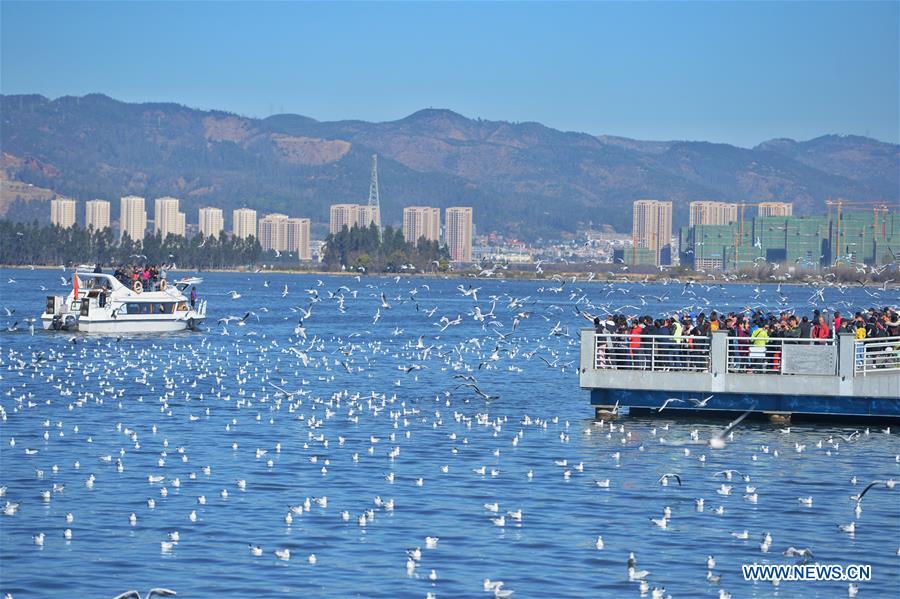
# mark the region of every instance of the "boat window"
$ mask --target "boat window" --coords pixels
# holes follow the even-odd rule
[[[138,303],[127,303],[127,314],[141,314],[141,305]]]

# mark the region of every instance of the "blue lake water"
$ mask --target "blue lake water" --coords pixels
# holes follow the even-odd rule
[[[675,597],[717,597],[721,587],[737,597],[838,597],[847,595],[847,583],[745,583],[739,570],[742,563],[797,563],[781,553],[790,546],[811,549],[818,563],[872,564],[873,581],[860,583],[860,596],[895,596],[900,586],[900,487],[871,489],[857,519],[850,498],[872,480],[900,478],[898,431],[829,424],[794,424],[787,433],[772,424],[746,420],[723,451],[683,445],[695,428],[703,439],[726,423],[702,419],[624,418],[611,429],[599,426],[577,379],[578,329],[586,324],[571,308],[583,296],[596,305],[654,314],[693,305],[692,312],[762,306],[811,312],[808,287],[767,285],[693,286],[694,295],[682,294],[683,285],[530,281],[363,278],[261,274],[205,274],[200,296],[209,299],[209,321],[204,332],[151,337],[76,336],[24,330],[22,318],[39,315],[48,293],[66,294],[57,271],[0,271],[0,305],[15,311],[4,327],[19,319],[19,331],[0,333],[0,403],[6,416],[0,424],[0,484],[8,488],[1,501],[21,504],[15,515],[0,515],[0,592],[15,597],[110,597],[132,588],[169,587],[184,597],[295,597],[299,596],[484,597],[483,579],[499,580],[518,597],[640,596],[639,582],[628,581],[626,562],[631,551],[653,586]],[[828,288],[824,303],[840,309],[898,302],[898,292]],[[456,290],[471,283],[480,288],[477,306],[495,316],[479,323],[471,314],[475,301]],[[319,294],[305,323],[306,341],[294,334],[299,312],[311,305],[309,288]],[[453,375],[474,375],[482,392],[500,397],[488,404]],[[217,326],[216,318],[254,311],[244,326]],[[707,582],[707,556],[714,555],[721,584]],[[286,525],[285,514],[309,498],[311,507]],[[656,483],[665,472],[679,472],[684,485]],[[653,523],[668,505],[673,513],[665,531]],[[724,481],[722,469],[736,469],[751,479]],[[421,559],[408,571],[407,549],[421,547]],[[850,443],[834,436],[858,429],[864,433]],[[774,538],[767,554],[758,547],[766,531]],[[747,502],[745,485],[757,487],[758,503]],[[856,521],[856,534],[841,533],[837,525]],[[167,550],[160,546],[176,530],[180,540]],[[439,318],[462,321],[440,332]],[[395,503],[392,511],[376,505],[376,497]],[[518,510],[500,527],[491,519]],[[288,548],[292,558],[280,561],[273,552]],[[508,308],[511,298],[526,298],[524,307]],[[730,496],[716,493],[723,483],[734,486]],[[426,548],[426,537],[439,537],[436,547]],[[46,534],[43,547],[32,541],[37,533]],[[731,533],[746,530],[750,539],[735,539]],[[262,556],[252,556],[249,545],[262,547]],[[415,349],[421,335],[429,354]],[[565,335],[549,335],[558,321]],[[514,315],[525,311],[511,336]],[[380,308],[382,291],[392,307]],[[39,351],[46,359],[30,366]],[[483,507],[497,502],[497,514]],[[798,497],[813,497],[809,508]]]

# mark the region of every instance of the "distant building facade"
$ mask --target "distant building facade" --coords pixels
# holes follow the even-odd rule
[[[380,228],[381,224],[380,217],[380,212],[378,208],[366,205],[352,204],[335,204],[330,206],[329,231],[332,234],[337,234],[345,225],[348,229],[354,226],[367,227],[373,223]]]
[[[793,214],[793,204],[784,202],[764,202],[757,205],[757,217],[779,216],[777,217],[790,216]]]
[[[85,227],[89,229],[93,228],[96,232],[102,230],[111,226],[110,213],[111,206],[109,201],[96,199],[85,202]]]
[[[672,201],[648,200],[635,201],[633,207],[633,226],[632,230],[633,242],[633,253],[637,254],[637,250],[644,249],[649,250],[653,260],[652,264],[656,265],[671,264],[672,208]]]
[[[691,201],[689,207],[690,211],[689,226],[702,225],[720,225],[729,224],[738,220],[738,205],[734,203],[728,203],[716,201]]]
[[[415,244],[419,239],[423,237],[430,241],[440,241],[440,209],[432,207],[406,207],[403,211],[403,233],[405,241]]]
[[[699,225],[681,228],[680,245],[683,263],[692,264],[695,269],[714,270],[756,269],[760,264],[785,264],[788,271],[794,268],[815,269],[836,264],[864,264],[878,266],[892,263],[900,250],[900,214],[886,205],[872,211],[864,210],[843,212],[839,218],[834,214],[815,216],[765,216],[726,225]]]
[[[312,259],[311,246],[311,221],[307,218],[289,218],[287,222],[287,229],[286,234],[287,242],[286,251],[293,251],[297,252],[298,259],[302,261],[308,261]]]
[[[273,251],[271,250],[283,251],[286,246],[286,221],[289,217],[285,214],[273,213],[264,216],[258,223],[259,239],[262,249],[266,251]]]
[[[473,223],[473,209],[469,207],[448,207],[445,212],[445,240],[450,252],[452,262],[471,262],[472,258]]]
[[[75,225],[76,219],[76,201],[69,199],[59,198],[51,200],[50,207],[51,211],[50,218],[52,224],[64,228],[69,228]]]
[[[170,234],[178,236],[184,236],[185,232],[185,214],[179,211],[180,202],[177,198],[169,197],[163,197],[155,200],[154,221],[154,230],[164,239]]]
[[[147,224],[147,215],[145,207],[145,198],[137,196],[125,196],[120,199],[120,218],[119,237],[123,237],[126,232],[131,239],[136,241],[143,240]]]
[[[233,236],[241,239],[245,239],[252,236],[258,239],[257,228],[257,211],[247,208],[233,210],[232,231]]]
[[[311,260],[310,238],[311,220],[306,218],[291,218],[283,214],[274,213],[267,215],[259,221],[259,240],[264,251],[297,252],[299,260]]]
[[[218,237],[224,230],[224,219],[222,210],[219,208],[209,207],[199,208],[198,217],[199,233],[206,237]]]

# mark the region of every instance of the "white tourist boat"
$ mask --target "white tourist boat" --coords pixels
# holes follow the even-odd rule
[[[67,297],[59,296],[48,296],[45,310],[41,317],[44,330],[61,330],[91,333],[147,333],[174,332],[197,328],[206,316],[206,300],[199,300],[192,307],[189,297],[185,295],[187,289],[203,282],[201,278],[185,278],[169,284],[162,280],[156,290],[144,290],[139,282],[132,287],[126,286],[110,274],[77,271],[73,276],[73,288]]]

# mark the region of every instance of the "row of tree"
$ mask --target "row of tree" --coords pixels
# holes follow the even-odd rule
[[[439,271],[448,270],[450,263],[450,255],[447,247],[422,237],[414,244],[405,240],[401,230],[387,226],[381,234],[374,223],[367,227],[355,226],[349,229],[345,226],[341,231],[326,237],[323,258],[324,263],[328,270],[335,271],[348,269],[366,272]]]
[[[256,238],[239,239],[223,233],[219,237],[198,235],[189,239],[182,236],[168,235],[164,239],[158,234],[147,234],[143,240],[133,240],[126,234],[118,241],[110,228],[98,230],[81,228],[77,225],[67,228],[49,225],[15,223],[8,220],[0,220],[0,263],[14,265],[47,265],[92,263],[99,262],[105,265],[134,264],[176,264],[181,267],[199,269],[224,268],[256,264],[262,255],[262,249]]]

